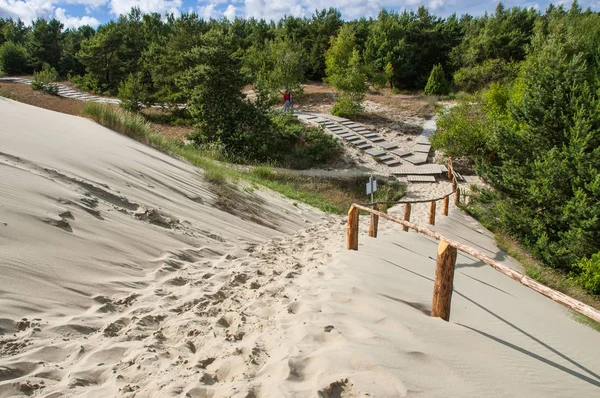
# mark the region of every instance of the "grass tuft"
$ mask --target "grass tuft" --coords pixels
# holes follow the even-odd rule
[[[121,111],[106,104],[100,104],[92,102],[87,102],[83,109],[83,114],[87,116],[106,127],[124,134],[132,138],[145,143],[149,143],[149,137],[156,134],[149,123],[140,115]]]

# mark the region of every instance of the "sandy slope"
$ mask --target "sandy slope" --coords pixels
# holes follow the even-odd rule
[[[366,238],[367,219],[362,219],[359,252],[344,250],[344,217],[328,217],[265,192],[250,192],[259,214],[266,211],[276,230],[215,209],[212,191],[193,168],[86,121],[0,100],[0,222],[0,294],[0,396],[179,397],[544,397],[595,397],[600,393],[600,334],[572,320],[567,310],[467,256],[458,255],[451,323],[429,317],[437,243],[382,221],[379,239]],[[497,250],[488,232],[456,210],[449,218],[440,217],[436,229],[452,238],[461,240],[514,267],[520,266]]]
[[[63,115],[0,98],[0,190],[2,197],[0,204],[0,257],[3,263],[0,273],[2,280],[0,304],[4,316],[16,317],[34,311],[61,311],[56,306],[64,303],[82,308],[88,308],[95,293],[134,287],[127,285],[144,283],[140,279],[147,271],[158,267],[161,259],[171,254],[183,256],[188,248],[219,247],[227,251],[236,249],[239,241],[255,241],[300,228],[305,221],[320,219],[320,212],[292,206],[289,201],[256,191],[244,194],[243,200],[255,211],[240,218],[214,208],[215,195],[196,169],[85,119]],[[253,222],[251,218],[265,221],[267,227]]]

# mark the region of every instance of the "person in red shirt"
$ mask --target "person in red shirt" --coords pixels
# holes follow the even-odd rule
[[[284,111],[289,111],[290,105],[290,95],[288,91],[286,90],[283,95],[284,107]]]

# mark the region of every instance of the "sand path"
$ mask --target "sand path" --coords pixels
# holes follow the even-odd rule
[[[215,193],[194,168],[87,121],[0,99],[0,193],[0,398],[25,395],[47,397],[388,397],[596,397],[600,391],[600,334],[576,322],[565,308],[467,256],[458,255],[450,323],[429,317],[437,242],[382,220],[379,239],[367,238],[368,218],[362,218],[359,251],[344,250],[346,218],[329,216],[262,190],[246,192],[255,212],[272,222],[264,226],[245,216],[217,210]],[[513,268],[520,266],[495,247],[492,235],[469,217],[452,209],[450,217],[439,217],[435,230],[480,250]]]

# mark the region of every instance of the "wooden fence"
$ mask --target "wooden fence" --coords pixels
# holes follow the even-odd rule
[[[554,290],[498,262],[476,250],[459,242],[448,239],[440,234],[420,226],[409,221],[410,211],[410,203],[406,203],[404,220],[378,211],[376,204],[372,208],[354,203],[350,208],[348,213],[347,236],[347,250],[358,250],[359,212],[364,211],[371,213],[371,222],[369,230],[369,236],[376,237],[379,217],[402,225],[404,230],[412,229],[416,231],[439,241],[436,265],[436,273],[432,303],[432,316],[441,318],[448,321],[450,316],[450,307],[454,272],[457,250],[466,253],[537,292],[542,294],[563,305],[595,321],[600,322],[600,311],[593,308],[560,292]],[[455,191],[458,197],[458,186]],[[448,198],[450,194],[444,198]]]
[[[412,208],[412,204],[423,203],[430,203],[429,222],[430,225],[435,225],[437,205],[437,202],[443,201],[443,215],[448,216],[450,197],[455,194],[455,205],[458,206],[460,202],[461,191],[458,185],[458,179],[453,167],[452,158],[448,158],[448,165],[447,178],[452,181],[452,192],[440,197],[431,199],[403,200],[392,202],[377,202],[364,204],[362,205],[371,207],[375,210],[378,210],[378,205],[394,205],[403,204],[405,205],[404,218],[405,221],[409,222]],[[377,233],[378,218],[376,215],[372,215],[371,229],[369,231],[369,236],[376,237]],[[408,227],[403,227],[404,231],[408,231]]]

